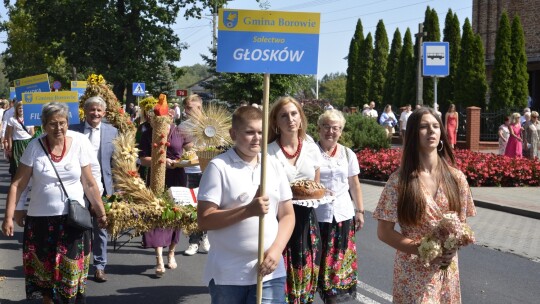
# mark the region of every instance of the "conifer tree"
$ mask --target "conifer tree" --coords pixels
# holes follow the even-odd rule
[[[506,12],[502,12],[496,37],[495,55],[493,75],[491,85],[491,94],[489,108],[491,110],[497,110],[513,106],[512,85],[512,71],[513,67],[511,59],[511,29],[508,16]]]
[[[347,75],[346,94],[346,99],[345,104],[348,106],[355,106],[359,104],[358,98],[357,93],[358,95],[357,81],[354,79],[357,74],[358,63],[359,49],[364,39],[363,31],[363,27],[360,19],[358,19],[355,32],[350,44],[349,50],[348,61]]]
[[[476,106],[482,107],[485,106],[485,98],[487,87],[485,72],[484,51],[480,37],[474,35],[469,19],[467,18],[464,23],[463,28],[463,33],[461,41],[461,47],[455,81],[455,104],[463,107]]]
[[[388,57],[389,46],[388,37],[382,18],[378,23],[376,28],[375,37],[375,45],[373,53],[373,62],[369,98],[374,101],[381,104],[390,102],[382,99],[383,95]]]
[[[384,89],[383,98],[383,102],[391,104],[395,107],[398,107],[402,104],[397,96],[394,95],[394,91],[396,86],[397,80],[397,73],[402,46],[402,39],[401,34],[398,28],[396,28],[393,38],[388,59],[385,80],[386,78]]]
[[[436,42],[440,41],[440,30],[438,16],[435,10],[436,9],[432,9],[428,6],[425,13],[424,27],[424,31],[427,32],[427,36],[422,40],[425,42],[431,41],[432,42]],[[433,105],[434,97],[434,88],[433,79],[430,77],[425,77],[423,83],[423,98],[424,104],[429,105]]]
[[[373,39],[371,33],[368,34],[365,39],[360,46],[359,53],[357,74],[355,79],[358,90],[358,94],[357,96],[359,104],[369,103],[369,90],[371,81],[371,77],[373,60]]]
[[[522,108],[527,106],[527,99],[529,95],[528,90],[528,82],[529,76],[527,70],[527,57],[525,49],[525,40],[523,30],[519,16],[515,15],[512,22],[511,33],[512,37],[511,44],[511,49],[513,69],[512,70],[513,76],[511,77],[512,81],[511,89],[512,88],[513,106],[517,108]]]
[[[453,13],[451,9],[449,9],[445,19],[445,27],[443,31],[443,41],[448,42],[449,44],[450,68],[450,72],[448,76],[440,80],[439,85],[439,96],[438,101],[441,106],[441,109],[446,109],[449,104],[455,102],[454,93],[454,80],[456,75],[459,58],[460,47],[461,41],[459,20],[457,14]]]
[[[414,54],[411,31],[408,27],[404,36],[403,43],[396,74],[396,83],[393,95],[399,100],[400,104],[414,103],[415,97],[415,69]]]

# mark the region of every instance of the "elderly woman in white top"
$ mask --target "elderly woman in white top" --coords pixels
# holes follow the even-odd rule
[[[320,178],[319,169],[321,157],[317,146],[312,140],[308,140],[306,132],[307,120],[300,104],[293,97],[281,97],[272,106],[269,117],[269,137],[268,154],[279,161],[285,170],[289,183],[298,180],[310,180],[319,182]],[[321,247],[319,227],[314,208],[295,204],[294,208],[295,218],[295,225],[293,233],[284,251],[284,257],[287,274],[286,293],[288,303],[308,303],[314,300],[317,289],[317,283],[319,271]]]
[[[32,299],[41,295],[44,303],[73,303],[84,300],[90,253],[90,230],[83,231],[67,225],[68,203],[52,165],[57,169],[70,199],[83,203],[85,195],[94,208],[100,227],[105,227],[107,222],[105,213],[97,183],[92,175],[90,164],[97,163],[90,141],[82,134],[68,130],[68,107],[62,103],[52,102],[43,106],[42,115],[43,135],[31,141],[21,158],[19,168],[9,190],[6,211],[2,229],[3,233],[8,236],[13,236],[14,232],[13,216],[16,203],[32,177],[32,189],[24,228],[23,247],[23,268],[25,272],[27,299]]]
[[[396,126],[398,121],[397,120],[392,110],[391,105],[386,105],[382,114],[379,120],[380,125],[382,125],[385,129],[388,138],[391,138],[393,134],[395,131],[394,127]]]
[[[333,192],[336,197],[334,203],[317,206],[316,212],[321,232],[322,252],[319,280],[319,292],[325,303],[335,303],[338,296],[355,293],[357,281],[357,254],[355,240],[355,233],[364,226],[364,212],[361,188],[358,177],[360,171],[357,158],[352,150],[338,143],[340,137],[345,124],[345,119],[339,110],[330,110],[325,112],[318,118],[319,144],[322,159],[320,166],[320,178],[325,187]]]

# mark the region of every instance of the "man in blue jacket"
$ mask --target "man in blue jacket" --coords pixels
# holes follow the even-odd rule
[[[70,126],[69,129],[82,133],[87,135],[93,146],[99,162],[101,174],[101,181],[96,180],[102,191],[103,195],[110,195],[114,193],[112,172],[111,167],[112,157],[114,150],[113,140],[118,134],[118,130],[112,125],[102,121],[106,110],[106,104],[103,98],[96,96],[87,99],[84,104],[85,122],[80,124]],[[93,262],[95,269],[94,281],[99,282],[104,282],[108,280],[105,274],[105,267],[107,263],[107,239],[108,237],[106,229],[100,229],[97,224],[94,220],[93,238],[92,242]],[[92,167],[93,171],[99,169]]]

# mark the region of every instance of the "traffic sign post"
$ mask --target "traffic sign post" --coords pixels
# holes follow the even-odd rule
[[[449,47],[449,42],[425,42],[422,44],[423,48],[423,64],[422,69],[424,77],[429,76],[433,77],[434,81],[434,108],[437,109],[437,77],[445,77],[449,75],[450,60]]]
[[[186,90],[185,90],[180,89],[176,90],[176,96],[179,97],[186,97],[188,93],[188,91]]]
[[[145,91],[145,83],[138,83],[134,82],[133,85],[132,90],[133,96],[136,96],[137,98],[137,106],[139,106],[139,97],[141,96],[145,96],[146,92]]]

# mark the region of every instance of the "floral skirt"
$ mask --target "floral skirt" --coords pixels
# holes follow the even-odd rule
[[[317,218],[314,209],[297,205],[293,205],[295,213],[295,217],[296,223],[291,237],[283,253],[287,276],[286,289],[287,303],[293,303],[297,304],[304,303],[310,303],[314,301],[314,297],[317,290],[317,282],[319,274],[321,251],[320,233]]]
[[[38,217],[27,216],[23,239],[23,265],[25,277],[27,299],[35,299],[44,295],[53,298],[56,303],[85,303],[85,289],[89,266],[91,245],[90,240],[90,230],[82,232],[66,225],[67,214],[60,216]]]
[[[319,292],[323,301],[329,296],[347,297],[349,295],[354,297],[356,292],[357,278],[357,254],[355,240],[355,228],[354,217],[353,219],[337,223],[334,218],[333,223],[319,223],[321,234],[322,250],[321,267],[318,284]]]

